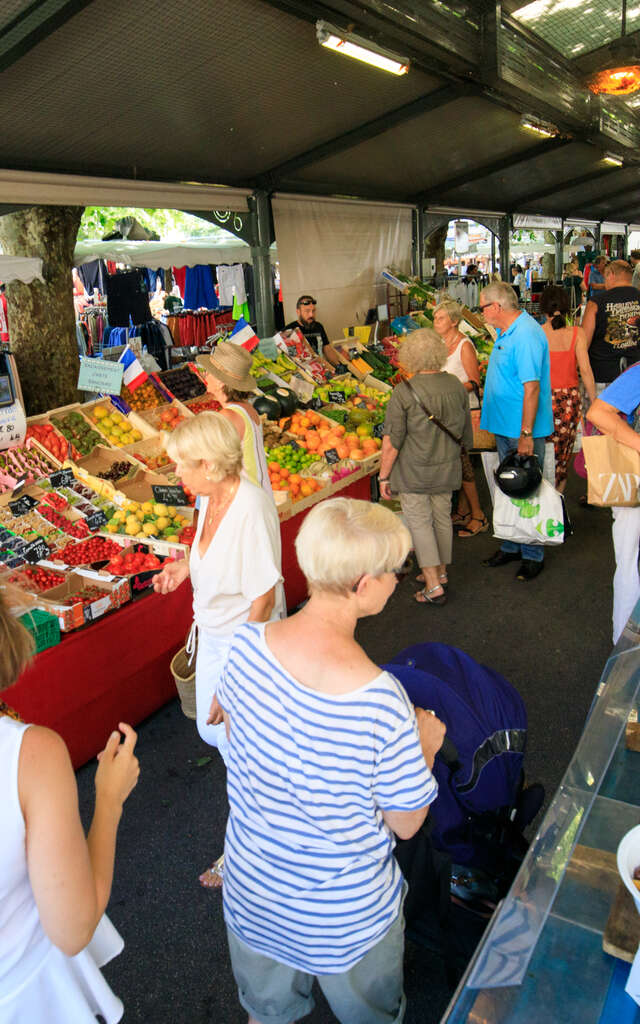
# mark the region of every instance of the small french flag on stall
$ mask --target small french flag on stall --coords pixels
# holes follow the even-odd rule
[[[124,350],[118,361],[124,365],[123,383],[132,391],[142,384],[148,379],[148,375],[144,369],[131,348],[127,345]]]
[[[259,339],[249,324],[241,317],[237,322],[228,340],[246,349],[251,352],[259,345]]]

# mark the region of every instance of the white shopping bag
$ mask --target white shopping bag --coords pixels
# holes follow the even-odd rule
[[[500,461],[498,457],[497,451],[484,451],[480,453],[481,459],[486,478],[492,504],[495,499],[495,493],[497,486],[495,481],[494,472],[497,468]],[[545,445],[545,450],[544,463],[542,468],[543,476],[551,485],[555,485],[555,452],[553,443],[547,442]]]
[[[517,544],[538,545],[555,545],[563,543],[565,536],[563,498],[547,480],[543,479],[535,493],[526,499],[517,499],[506,495],[496,486],[494,498],[493,525],[495,537],[504,540],[509,540]]]

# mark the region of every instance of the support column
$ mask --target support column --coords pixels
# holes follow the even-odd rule
[[[490,256],[491,264],[491,273],[494,274],[496,270],[496,237],[494,232],[490,232],[491,252]]]
[[[510,283],[510,275],[509,271],[510,267],[510,217],[507,215],[501,219],[499,234],[500,268],[501,277],[504,282]]]
[[[412,208],[412,243],[411,266],[411,273],[415,276],[419,276],[419,268],[418,270],[419,261],[420,241],[418,219],[418,208]]]
[[[269,248],[274,238],[273,223],[269,195],[264,191],[258,190],[250,197],[249,202],[254,221],[254,229],[251,247],[254,275],[256,318],[256,329],[259,337],[271,337],[275,332],[275,326],[273,302],[273,294]]]
[[[417,210],[417,237],[418,241],[417,264],[417,273],[419,278],[423,279],[423,261],[425,237],[424,210],[421,206]]]
[[[562,224],[562,229],[555,232],[555,271],[556,281],[561,281],[563,277],[564,263],[564,218]]]

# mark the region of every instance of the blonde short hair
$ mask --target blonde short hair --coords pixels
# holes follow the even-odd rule
[[[423,370],[438,371],[443,368],[447,360],[448,354],[447,345],[434,330],[427,328],[423,328],[411,332],[401,344],[398,353],[398,358],[400,365],[412,374]]]
[[[172,461],[180,461],[194,470],[203,460],[210,464],[210,479],[214,482],[219,482],[228,476],[238,476],[242,468],[242,448],[238,434],[227,418],[220,413],[206,411],[184,421],[170,434],[164,440],[165,449]]]
[[[364,574],[377,577],[400,567],[404,562],[411,547],[411,537],[407,529],[396,515],[384,506],[366,501],[342,498],[324,500],[314,507],[305,519],[297,535],[295,543],[298,562],[305,576],[310,591],[326,591],[345,595]]]
[[[443,311],[448,315],[452,324],[456,325],[463,319],[463,312],[461,306],[456,302],[452,300],[444,300],[435,307],[433,311],[434,316],[437,312]]]
[[[32,634],[18,621],[16,614],[28,613],[29,609],[25,606],[25,595],[11,584],[0,588],[0,692],[13,684],[26,667],[35,652],[35,646]]]

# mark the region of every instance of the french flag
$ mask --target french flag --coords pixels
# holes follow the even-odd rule
[[[123,383],[132,391],[142,384],[148,379],[148,375],[144,369],[131,348],[127,345],[124,350],[118,361],[124,365]]]
[[[250,352],[254,351],[257,347],[259,343],[259,339],[249,324],[241,317],[237,322],[228,340],[246,349]]]

